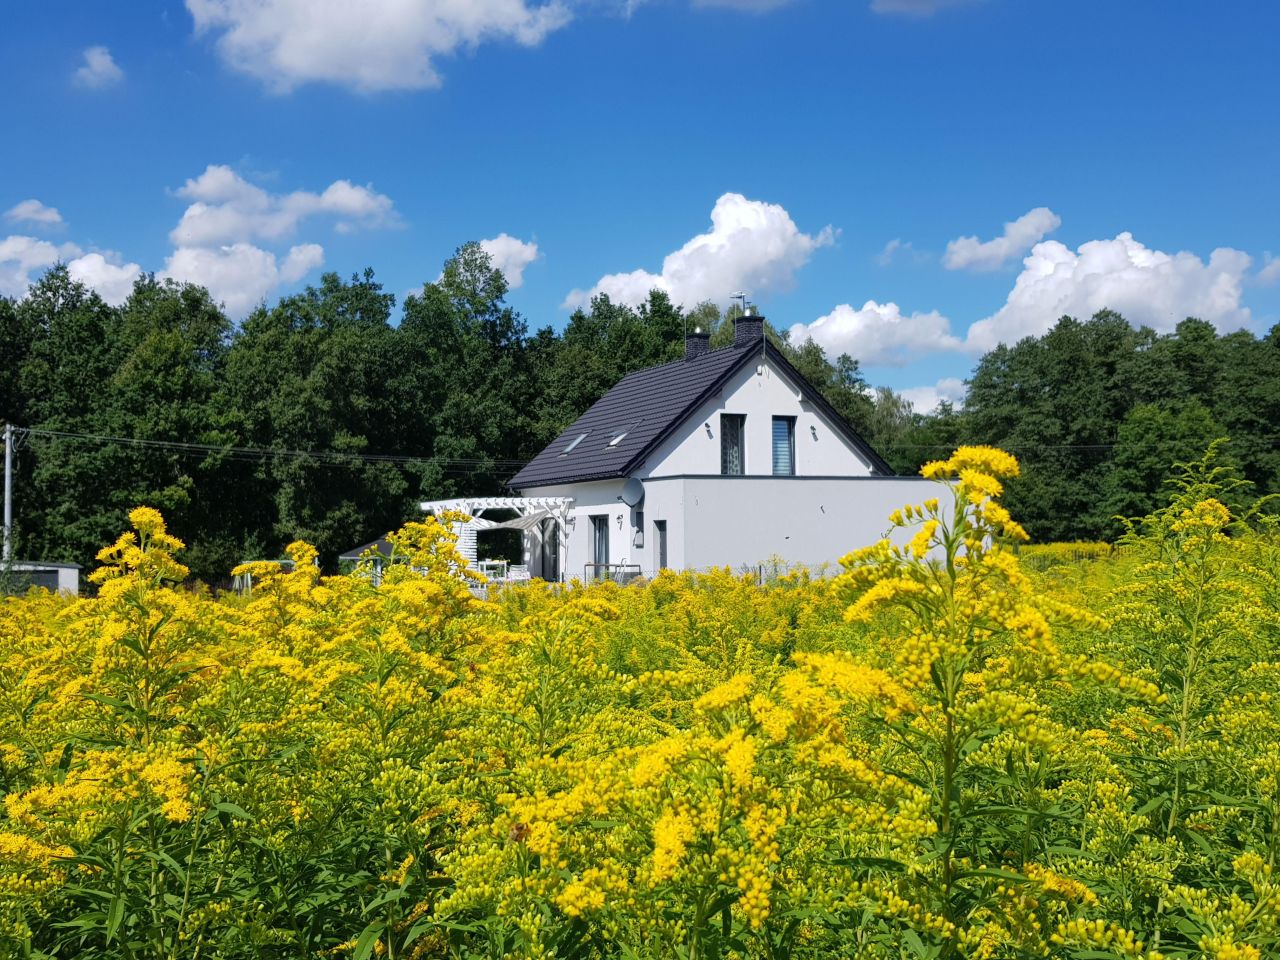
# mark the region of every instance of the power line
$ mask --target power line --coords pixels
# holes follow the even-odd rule
[[[204,457],[215,455],[254,462],[282,459],[318,461],[323,464],[350,467],[354,463],[434,466],[447,470],[463,469],[470,473],[481,467],[507,468],[523,466],[524,461],[476,458],[420,457],[386,454],[373,454],[352,452],[262,448],[144,439],[31,428],[15,427],[14,434],[68,441],[141,447]]]
[[[1021,450],[1107,450],[1115,448],[1120,445],[1116,443],[1096,444],[1072,444],[1000,443],[995,445],[1008,451]],[[954,450],[961,444],[915,444],[891,443],[886,446],[891,449]]]

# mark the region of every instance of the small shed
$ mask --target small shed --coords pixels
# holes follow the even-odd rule
[[[393,552],[392,546],[388,539],[384,537],[353,548],[339,555],[338,560],[345,570],[348,564],[353,566],[367,559],[372,559],[372,580],[375,585],[381,582],[382,572],[390,560]]]
[[[36,561],[13,561],[2,573],[7,573],[11,586],[11,590],[19,591],[35,587],[73,596],[79,595],[79,583],[81,567],[77,564]]]

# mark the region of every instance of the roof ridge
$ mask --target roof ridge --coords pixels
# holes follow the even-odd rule
[[[643,373],[650,373],[668,367],[679,365],[696,364],[713,357],[719,357],[729,352],[741,350],[748,346],[754,346],[754,342],[751,345],[732,343],[727,345],[714,348],[705,353],[692,357],[683,357],[631,371],[625,374],[618,382],[619,384],[627,379]]]

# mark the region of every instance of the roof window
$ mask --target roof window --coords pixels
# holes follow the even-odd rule
[[[619,432],[608,442],[607,447],[616,447],[641,420],[637,419],[626,426]]]
[[[580,434],[571,441],[560,454],[560,456],[565,456],[574,450],[588,435],[589,431]]]

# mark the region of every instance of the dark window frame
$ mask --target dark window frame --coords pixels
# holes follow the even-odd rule
[[[591,545],[591,564],[606,566],[610,563],[609,554],[610,550],[609,515],[589,515],[592,536]],[[600,549],[603,542],[603,557],[600,556]]]
[[[772,476],[796,476],[796,458],[795,439],[796,417],[792,416],[773,416],[771,430],[771,442]],[[779,441],[778,428],[780,424],[786,426],[785,445],[786,460],[780,464],[779,455]]]
[[[721,476],[742,476],[746,474],[745,428],[746,414],[720,413],[721,464]],[[737,451],[736,470],[732,457],[731,441],[736,441]]]

